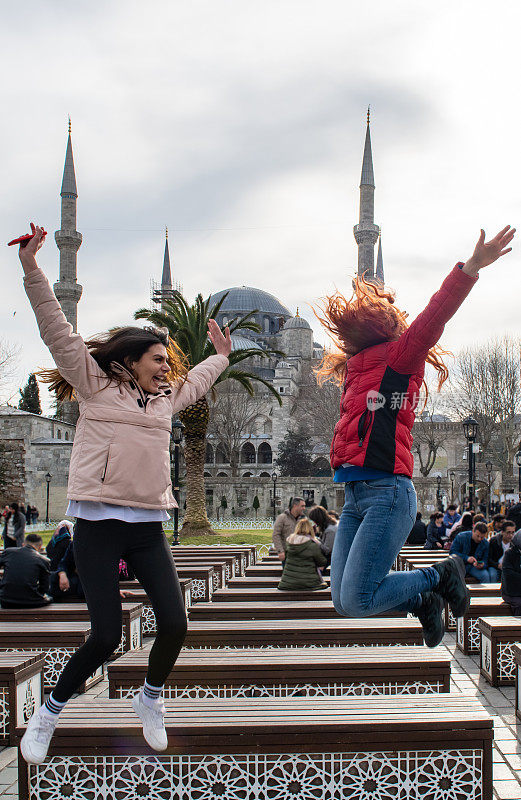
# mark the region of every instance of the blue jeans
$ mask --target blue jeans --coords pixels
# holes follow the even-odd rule
[[[490,578],[490,582],[493,583],[501,582],[501,570],[491,566],[489,566],[488,569],[489,576]]]
[[[385,478],[346,483],[345,500],[334,543],[331,567],[331,587],[334,606],[340,615],[348,617],[367,617],[392,609],[416,612],[420,604],[420,594],[436,587],[439,582],[439,573],[432,567],[405,572],[390,572],[391,566],[407,538],[416,518],[416,493],[411,480],[405,476],[391,475]]]
[[[491,576],[488,568],[479,569],[471,565],[467,564],[466,567],[466,573],[470,575],[474,578],[480,583],[488,583],[497,582],[497,579],[492,577]],[[495,573],[497,571],[493,568],[490,568],[493,569]]]

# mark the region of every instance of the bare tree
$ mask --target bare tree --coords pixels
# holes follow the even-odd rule
[[[327,381],[319,386],[316,377],[310,365],[303,366],[301,389],[294,408],[294,416],[299,426],[305,429],[309,436],[318,444],[323,445],[325,449],[329,449],[332,440],[334,428],[340,417],[340,401],[342,392],[341,388],[331,380]]]
[[[268,412],[269,406],[257,393],[251,397],[244,389],[231,390],[224,386],[222,390],[219,386],[216,392],[216,399],[210,410],[210,419],[208,427],[208,434],[213,436],[216,443],[221,443],[232,470],[232,476],[237,478],[240,459],[240,452],[246,438],[250,438],[259,420]]]
[[[7,402],[10,398],[8,392],[8,387],[13,379],[15,378],[18,371],[18,358],[21,350],[20,346],[12,343],[4,339],[0,339],[0,401]],[[15,393],[18,394],[18,389]]]
[[[503,471],[510,473],[514,454],[519,447],[519,437],[515,428],[516,418],[521,412],[521,374],[520,339],[508,336],[489,340],[484,345],[464,350],[458,355],[451,380],[453,390],[454,409],[461,419],[469,415],[473,416],[479,424],[479,437],[483,450]]]
[[[423,390],[417,407],[418,411],[412,432],[413,438],[412,450],[418,459],[421,476],[427,477],[433,468],[440,449],[444,447],[448,438],[448,432],[446,426],[447,418],[447,399],[446,395],[438,393],[433,385],[430,385],[427,393]]]

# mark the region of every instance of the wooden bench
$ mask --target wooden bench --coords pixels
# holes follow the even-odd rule
[[[503,601],[501,597],[473,597],[470,602],[470,606],[464,616],[457,619],[457,626],[456,631],[457,637],[456,642],[458,649],[467,654],[479,652],[480,646],[480,634],[478,624],[479,617],[500,616],[509,616],[511,613],[510,607]]]
[[[143,608],[142,613],[142,628],[143,636],[155,636],[157,632],[157,625],[154,610],[150,599],[147,594],[136,581],[133,586],[130,585],[134,582],[125,582],[125,589],[132,592],[132,600],[141,604]],[[188,614],[190,606],[187,607],[185,602],[185,608]]]
[[[232,589],[266,589],[271,588],[276,589],[280,581],[281,575],[280,573],[278,577],[240,577],[231,579],[227,584],[227,588]],[[324,576],[324,582],[329,585],[329,576]]]
[[[213,552],[210,548],[205,548],[203,552],[186,552],[180,553],[173,545],[172,550],[173,556],[175,561],[180,560],[198,560],[212,563],[216,559],[216,562],[232,558],[234,567],[233,570],[233,575],[244,575],[245,571],[248,566],[248,557],[244,552],[225,549],[221,550],[217,553]]]
[[[224,649],[233,648],[285,647],[374,646],[423,645],[422,629],[418,620],[405,618],[346,619],[338,617],[334,618],[291,620],[279,620],[275,627],[271,620],[228,620],[196,622],[189,620],[187,634],[184,644],[184,648]]]
[[[450,654],[441,650],[428,651],[423,647],[387,648],[380,647],[348,648],[287,648],[271,649],[183,651],[166,681],[164,692],[166,698],[207,699],[215,697],[284,697],[305,696],[311,698],[326,696],[341,697],[379,694],[426,693],[448,692],[450,688]],[[109,698],[129,698],[143,684],[148,668],[148,653],[139,651],[126,654],[108,666]]]
[[[0,745],[16,745],[15,731],[17,726],[26,724],[35,709],[41,705],[44,699],[43,684],[44,653],[17,652],[0,653]]]
[[[225,577],[226,581],[233,577],[240,574],[236,569],[236,561],[233,555],[214,557],[206,556],[204,559],[191,556],[176,556],[175,552],[173,552],[175,567],[194,566],[216,566],[223,565],[225,569]]]
[[[325,589],[286,591],[280,590],[275,587],[271,588],[234,588],[229,587],[216,591],[213,596],[213,602],[273,602],[277,603],[284,600],[303,601],[327,601],[331,602],[331,590],[329,587]]]
[[[68,603],[55,603],[39,608],[0,609],[0,622],[10,622],[14,624],[21,622],[70,622],[81,621],[90,622],[90,615],[86,603],[77,601]],[[143,606],[138,599],[132,599],[132,602],[122,602],[122,636],[120,644],[114,652],[113,658],[124,652],[142,647],[142,618]]]
[[[229,555],[230,553],[236,557],[241,557],[242,565],[237,562],[237,566],[243,570],[248,566],[255,564],[257,560],[256,545],[222,545],[180,545],[176,548],[179,553],[193,555],[198,558],[208,556],[218,556],[221,554]]]
[[[467,587],[471,597],[497,597],[501,596],[501,583],[492,583],[490,584],[476,584],[468,586]],[[456,630],[456,620],[453,616],[449,608],[448,603],[445,603],[445,626],[446,630]]]
[[[195,621],[204,620],[247,619],[251,620],[260,619],[280,620],[285,619],[313,619],[338,618],[338,614],[332,602],[327,600],[317,601],[296,601],[288,599],[283,599],[276,601],[258,602],[254,601],[248,602],[233,601],[228,603],[223,602],[201,603],[194,605],[189,612],[189,618]],[[405,611],[389,610],[376,616],[381,617],[403,617],[407,615]]]
[[[23,650],[30,653],[43,653],[45,658],[43,675],[44,689],[49,690],[54,686],[65,664],[76,650],[86,641],[90,634],[90,623],[84,622],[6,622],[0,621],[0,652],[10,652]],[[103,679],[103,667],[101,666],[77,690],[80,694]]]
[[[166,701],[165,723],[170,745],[162,754],[150,750],[143,737],[141,725],[127,700],[75,699],[62,712],[44,764],[30,767],[19,757],[19,800],[42,800],[53,797],[112,798],[241,798],[253,800],[357,798],[400,797],[404,786],[410,799],[451,797],[469,800],[492,800],[492,760],[493,720],[477,701],[463,696],[440,695],[406,697],[327,698],[298,700],[293,698],[265,699],[173,700]],[[16,734],[21,736],[25,728],[19,727]]]
[[[480,672],[492,686],[505,685],[511,685],[515,684],[516,666],[514,655],[514,645],[521,640],[521,618],[512,616],[502,617],[481,617],[478,621],[478,627],[480,634]]]
[[[521,720],[521,644],[514,644],[512,648],[515,665],[515,711],[517,718]]]
[[[179,577],[189,577],[192,572],[199,570],[207,570],[209,569],[213,571],[211,583],[212,592],[217,589],[225,587],[228,581],[226,568],[228,563],[224,560],[221,560],[217,563],[214,559],[212,562],[195,559],[182,559],[175,562],[176,570]],[[202,599],[197,596],[197,600]]]

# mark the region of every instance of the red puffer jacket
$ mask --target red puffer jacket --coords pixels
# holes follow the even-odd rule
[[[411,434],[428,352],[441,336],[446,323],[455,313],[478,279],[472,278],[462,271],[460,262],[445,279],[440,289],[433,296],[425,309],[396,341],[388,342],[366,348],[350,358],[347,363],[347,375],[340,405],[341,417],[335,428],[331,449],[331,463],[334,469],[347,464],[411,476],[413,468],[413,457],[411,452],[412,438]]]

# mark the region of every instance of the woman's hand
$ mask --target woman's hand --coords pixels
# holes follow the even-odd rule
[[[225,329],[225,334],[224,337],[216,321],[211,318],[208,322],[208,335],[214,346],[217,353],[218,354],[228,357],[231,351],[232,347],[231,339],[229,329],[227,326]]]
[[[480,269],[484,268],[512,250],[508,245],[512,240],[516,231],[508,225],[503,229],[489,242],[485,242],[485,231],[481,228],[481,233],[472,256],[465,264],[462,269],[467,274],[472,277],[476,277]]]
[[[35,226],[31,221],[30,225],[33,236],[28,242],[26,246],[19,248],[19,257],[26,274],[38,268],[35,257],[36,253],[44,244],[46,236],[45,231],[43,227]]]

